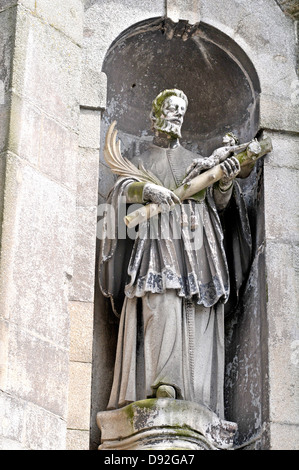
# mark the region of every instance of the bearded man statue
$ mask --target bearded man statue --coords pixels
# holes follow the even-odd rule
[[[118,179],[107,200],[113,207],[118,228],[120,232],[119,201],[125,199],[126,204],[145,204],[153,202],[162,206],[162,213],[140,225],[135,238],[107,237],[102,240],[99,267],[99,276],[102,292],[111,299],[114,310],[120,315],[119,331],[113,384],[108,409],[119,408],[136,401],[148,398],[168,398],[186,400],[204,405],[215,412],[220,418],[224,418],[224,308],[233,290],[236,297],[245,278],[251,255],[251,236],[245,206],[239,186],[235,179],[240,173],[240,165],[235,157],[228,158],[221,164],[225,175],[219,182],[182,203],[173,192],[182,182],[219,163],[219,155],[215,151],[210,157],[204,158],[189,151],[180,145],[181,129],[189,101],[181,90],[169,89],[159,94],[153,102],[151,117],[154,133],[153,143],[146,152],[134,158],[135,166],[141,165],[158,178],[162,185],[141,182],[135,177],[122,177]],[[233,226],[229,231],[231,239],[226,241],[222,220],[229,211],[233,211]],[[235,137],[229,133],[223,141],[228,145],[234,145]]]

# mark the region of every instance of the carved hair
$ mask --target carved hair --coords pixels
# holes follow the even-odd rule
[[[155,121],[157,115],[158,117],[161,110],[162,105],[167,98],[171,96],[176,96],[184,100],[186,104],[186,109],[188,106],[188,99],[186,95],[185,95],[183,91],[176,89],[169,89],[162,91],[155,99],[152,104],[152,110],[150,115],[151,121]]]

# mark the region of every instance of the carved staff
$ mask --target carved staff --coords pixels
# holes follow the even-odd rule
[[[121,156],[120,147],[120,143],[116,143],[116,139],[117,133],[114,129],[116,121],[110,127],[107,133],[104,151],[105,159],[113,172],[121,176],[131,177],[135,177],[144,182],[151,182],[162,186],[162,183],[150,172],[143,167],[139,169],[128,160]],[[180,199],[181,201],[190,198],[199,192],[220,180],[224,175],[220,163],[214,167],[197,176],[187,183],[183,184],[173,191]],[[247,149],[235,155],[241,166],[254,166],[257,160],[267,154],[272,150],[272,143],[269,137],[259,142],[255,140],[247,144]],[[128,228],[132,228],[153,216],[159,214],[162,210],[160,206],[154,203],[150,203],[126,216],[124,220]]]

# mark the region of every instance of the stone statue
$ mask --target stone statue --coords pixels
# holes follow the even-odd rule
[[[111,298],[114,310],[120,315],[119,333],[113,384],[108,409],[116,409],[145,398],[172,398],[203,404],[223,419],[224,413],[223,391],[224,387],[224,308],[232,288],[237,294],[246,276],[251,256],[251,235],[245,206],[236,177],[241,175],[240,164],[233,151],[242,149],[234,135],[228,133],[223,140],[223,146],[206,159],[180,146],[181,130],[189,100],[181,90],[164,90],[154,99],[151,117],[154,133],[153,145],[144,153],[135,157],[133,163],[149,175],[150,180],[146,183],[136,175],[119,177],[107,200],[115,209],[115,217],[119,224],[119,201],[124,197],[126,204],[158,204],[162,212],[141,224],[135,238],[120,239],[117,234],[114,238],[105,237],[101,245],[99,278],[103,293]],[[220,164],[224,176],[216,183],[183,201],[175,193],[175,189],[184,184],[188,185],[191,179],[202,172]],[[235,224],[229,231],[231,240],[225,238],[225,216],[230,212]]]

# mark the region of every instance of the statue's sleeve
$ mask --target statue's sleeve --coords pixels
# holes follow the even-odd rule
[[[124,299],[124,290],[127,279],[127,270],[134,242],[130,237],[127,237],[127,229],[124,220],[126,213],[127,206],[125,197],[127,186],[136,180],[129,178],[123,178],[118,180],[108,197],[106,205],[107,209],[104,213],[101,223],[102,231],[100,243],[99,262],[99,282],[101,290],[104,296],[110,298],[114,313],[118,316],[120,315],[122,306]]]

